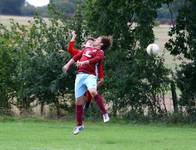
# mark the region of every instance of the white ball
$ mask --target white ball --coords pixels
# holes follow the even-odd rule
[[[149,55],[157,55],[160,51],[160,49],[158,45],[154,43],[148,45],[146,50]]]

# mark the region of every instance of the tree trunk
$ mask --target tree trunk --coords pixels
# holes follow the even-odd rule
[[[41,102],[40,113],[42,117],[44,113],[44,102]]]
[[[174,112],[178,112],[178,103],[176,91],[176,87],[174,81],[171,81],[170,87],[171,85],[172,98],[173,102]]]
[[[60,105],[58,99],[55,99],[56,112],[57,117],[60,117],[60,113],[61,115],[60,110]]]
[[[165,113],[167,113],[167,109],[165,101],[165,93],[163,91],[162,95],[162,99],[164,108]]]

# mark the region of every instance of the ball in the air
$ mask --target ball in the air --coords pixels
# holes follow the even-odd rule
[[[157,44],[153,43],[148,45],[146,50],[149,55],[155,55],[159,54],[160,50],[159,46]]]

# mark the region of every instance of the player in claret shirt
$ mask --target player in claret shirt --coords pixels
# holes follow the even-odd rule
[[[76,75],[75,86],[76,109],[76,124],[77,122],[76,128],[75,128],[73,133],[74,135],[79,133],[83,127],[82,117],[83,113],[82,105],[83,101],[83,97],[84,93],[88,90],[96,102],[100,109],[103,115],[103,119],[105,123],[109,121],[109,117],[104,105],[102,96],[97,92],[97,85],[96,68],[96,64],[101,62],[104,58],[104,54],[103,49],[104,51],[106,50],[111,46],[112,42],[111,38],[103,36],[98,38],[93,42],[94,49],[93,47],[89,47],[85,48],[78,54],[71,59],[63,68],[64,72],[67,72],[69,68],[73,63],[77,62],[77,70],[78,74]]]
[[[78,49],[76,49],[75,50],[74,45],[76,37],[75,31],[72,31],[72,38],[68,44],[67,51],[72,55],[70,56],[74,56],[80,53],[82,51]],[[97,82],[98,87],[102,85],[104,81],[103,78],[103,67],[102,63],[98,63],[96,67],[97,72],[96,74],[98,78],[98,84]],[[84,111],[87,111],[91,102],[92,98],[92,97],[89,91],[86,91],[84,95],[85,95],[85,99],[86,99],[84,107],[83,106]],[[88,38],[85,43],[84,46],[85,47],[93,47],[93,43],[95,39],[93,38]]]

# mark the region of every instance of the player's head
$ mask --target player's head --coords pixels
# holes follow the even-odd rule
[[[95,39],[91,37],[87,38],[84,44],[84,47],[93,47],[93,44]]]
[[[94,47],[97,47],[104,51],[108,49],[112,46],[112,37],[110,36],[101,36],[96,39],[95,40],[93,43]]]

